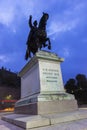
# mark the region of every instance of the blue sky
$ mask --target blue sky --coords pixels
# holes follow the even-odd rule
[[[29,31],[28,23],[29,15],[33,15],[33,20],[37,19],[38,23],[42,15],[42,12],[47,12],[49,15],[49,19],[47,23],[47,31],[48,35],[50,38],[52,46],[52,48],[51,52],[57,53],[59,56],[64,58],[65,60],[62,64],[61,66],[63,75],[63,79],[65,83],[69,78],[73,78],[79,73],[81,73],[87,75],[87,0],[0,0],[0,68],[3,66],[7,68],[8,70],[9,68],[14,72],[19,72],[21,69],[26,63],[25,59],[24,58],[26,47],[26,43]]]

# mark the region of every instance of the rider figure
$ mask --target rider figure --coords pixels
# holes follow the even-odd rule
[[[37,23],[36,19],[33,23],[33,26],[32,23],[32,15],[30,15],[29,22],[29,26],[31,30],[30,31],[28,39],[28,42],[34,39],[35,37],[35,33],[37,30]]]
[[[28,36],[28,39],[26,45],[27,43],[27,48],[25,58],[27,60],[29,55],[30,58],[31,56],[29,48],[31,42],[34,41],[35,37],[36,39],[36,33],[35,33],[37,30],[37,22],[36,19],[33,23],[33,26],[32,23],[32,15],[30,15],[29,22],[30,32]]]

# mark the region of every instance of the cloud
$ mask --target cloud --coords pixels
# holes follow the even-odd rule
[[[77,26],[78,22],[78,19],[75,19],[75,20],[63,22],[61,21],[62,22],[52,21],[50,26],[49,29],[48,35],[51,36],[49,35],[53,35],[57,33],[61,33],[69,31],[73,29]]]
[[[34,1],[34,2],[31,0],[21,0],[21,2],[17,0],[13,1],[14,0],[9,0],[3,1],[1,0],[0,3],[0,23],[4,24],[4,25],[8,26],[18,19],[22,20],[21,19],[21,17],[25,17],[23,16],[29,17],[29,14],[35,14],[35,9],[36,11],[38,6],[39,8],[38,9],[42,7],[40,4],[40,7],[37,1],[37,0]],[[38,11],[37,12],[38,14]]]
[[[21,2],[17,0],[13,1],[14,0],[5,0],[7,1],[0,0],[0,24],[5,25],[3,26],[9,27],[7,28],[13,31],[13,33],[16,33],[16,29],[19,27],[23,20],[28,20],[29,15],[31,14],[35,16],[35,18],[37,14],[38,17],[38,14],[40,14],[40,11],[38,11],[43,6],[39,6],[38,2],[37,1],[37,0],[34,1],[30,0],[21,0]],[[35,14],[36,12],[38,13],[36,14]]]
[[[0,54],[0,67],[3,66],[7,68],[13,68],[15,71],[15,67],[17,70],[17,72],[19,68],[20,70],[22,62],[25,63],[24,60],[25,62],[24,57],[24,56],[22,52],[12,52],[6,55],[7,54]],[[23,60],[22,61],[21,63],[21,56]]]
[[[4,1],[0,1],[0,23],[5,24],[3,25],[9,26],[10,23],[11,25],[11,23],[14,19],[14,13],[15,15],[14,11],[13,4],[11,4],[12,2],[8,0],[6,2]],[[10,2],[11,2],[11,3],[10,4]]]
[[[34,18],[34,19],[38,19],[38,15],[39,17],[43,11],[48,11],[51,7],[53,10],[54,6],[63,4],[64,1],[58,0],[60,1],[54,0],[50,0],[50,5],[48,1],[45,5],[45,0],[40,0],[38,5],[38,0],[33,0],[35,1],[29,0],[21,0],[21,2],[17,0],[13,1],[14,0],[7,0],[5,1],[1,0],[0,3],[0,22],[9,28],[14,32],[12,33],[16,33],[16,30],[20,24],[21,24],[23,19],[28,20],[29,15],[32,14]],[[77,2],[77,4],[74,0],[73,3],[69,1],[66,2],[71,6],[66,9],[65,7],[63,10],[63,12],[60,12],[60,9],[59,12],[54,14],[55,13],[51,12],[50,17],[52,17],[53,20],[50,19],[49,22],[49,27],[48,29],[49,35],[52,35],[56,33],[60,33],[72,30],[73,29],[76,27],[79,21],[78,15],[79,17],[80,13],[82,15],[85,5],[84,1],[82,2]]]
[[[5,55],[0,55],[0,62],[4,62],[5,63],[9,61],[9,58]]]
[[[69,57],[70,55],[70,50],[67,48],[63,48],[63,53],[64,57]]]
[[[80,1],[77,2],[73,1],[73,3],[71,2],[70,6],[62,12],[54,15],[53,20],[50,22],[48,30],[48,35],[52,37],[52,39],[56,40],[55,39],[59,34],[66,33],[69,31],[73,31],[73,32],[75,31],[76,33],[76,29],[81,28],[81,24],[82,26],[85,22],[86,17],[85,16],[87,8],[86,10],[86,8],[87,2],[84,1],[82,2],[83,1],[79,2]]]
[[[59,53],[60,55],[65,58],[69,58],[71,55],[71,51],[69,47],[65,47],[63,48],[59,51]]]

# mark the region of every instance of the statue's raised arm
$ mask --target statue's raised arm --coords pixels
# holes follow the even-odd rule
[[[32,28],[33,27],[32,22],[32,15],[30,15],[29,22],[29,27]]]
[[[28,38],[28,45],[30,41],[32,44],[33,40],[34,38],[35,40],[35,34],[37,30],[37,21],[35,20],[32,25],[32,16],[31,14],[29,18],[29,22],[30,32]]]

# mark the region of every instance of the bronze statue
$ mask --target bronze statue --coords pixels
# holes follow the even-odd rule
[[[27,48],[25,56],[26,61],[30,56],[31,58],[31,53],[32,51],[33,55],[38,51],[39,48],[41,50],[42,47],[44,47],[48,46],[48,49],[51,49],[51,45],[50,40],[47,36],[46,29],[46,24],[49,17],[50,16],[46,13],[43,13],[43,15],[40,20],[38,27],[37,28],[37,23],[36,19],[33,23],[33,26],[32,23],[32,17],[30,14],[29,22],[29,26],[31,30],[30,31],[27,42],[26,45],[27,43]],[[46,44],[46,41],[48,41],[48,44]]]

